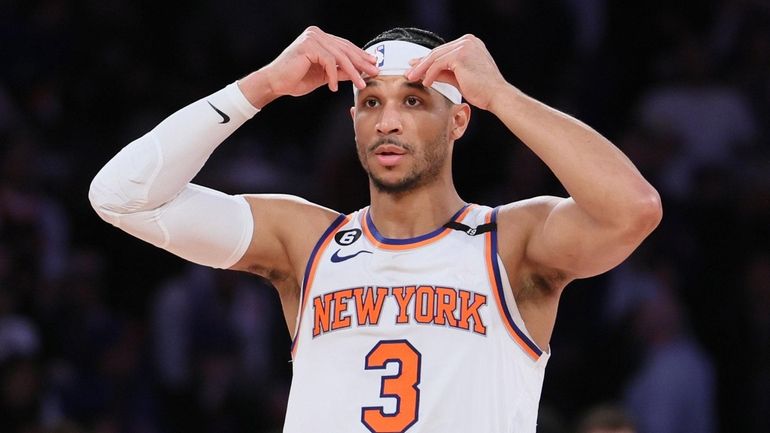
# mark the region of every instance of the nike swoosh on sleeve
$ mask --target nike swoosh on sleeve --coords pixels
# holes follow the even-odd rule
[[[213,105],[211,102],[207,101],[208,104],[221,116],[222,116],[222,121],[218,123],[222,124],[226,124],[230,121],[230,117],[225,113]]]

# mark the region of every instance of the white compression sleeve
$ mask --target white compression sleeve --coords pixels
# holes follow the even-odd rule
[[[139,238],[196,263],[219,268],[229,268],[240,259],[248,247],[253,231],[253,218],[248,204],[243,197],[229,195],[190,183],[216,147],[239,127],[259,111],[250,104],[235,83],[213,94],[191,104],[171,115],[148,133],[126,146],[101,169],[90,184],[89,199],[96,212],[106,221]]]

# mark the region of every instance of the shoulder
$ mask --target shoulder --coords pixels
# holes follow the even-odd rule
[[[279,215],[291,218],[294,214],[304,218],[317,219],[330,222],[334,220],[340,213],[297,196],[286,194],[247,194],[243,196],[249,204],[253,211],[260,214],[275,215]]]
[[[263,224],[286,244],[294,242],[313,244],[317,239],[341,214],[338,212],[296,196],[284,194],[256,194],[244,196],[251,208],[256,224]]]
[[[550,292],[553,288],[562,286],[566,277],[556,269],[545,268],[532,261],[529,254],[530,244],[537,235],[545,229],[550,213],[566,199],[553,196],[539,196],[506,204],[497,208],[497,234],[499,248],[498,252],[508,271],[513,285],[523,287],[540,286],[540,291]],[[525,283],[530,280],[535,283]]]
[[[501,255],[507,262],[512,261],[516,262],[523,259],[527,245],[532,236],[537,230],[541,230],[550,213],[563,199],[552,196],[539,196],[498,206],[494,209],[496,213],[497,235]]]
[[[254,222],[254,230],[248,254],[238,266],[242,269],[265,276],[272,280],[284,278],[297,273],[315,244],[328,227],[341,215],[340,213],[296,196],[281,194],[253,194],[243,196],[250,206]]]
[[[544,223],[550,212],[560,203],[565,199],[553,196],[539,196],[502,205],[497,208],[498,213],[497,218],[498,225],[505,229],[509,226],[514,226],[522,229],[531,228]]]

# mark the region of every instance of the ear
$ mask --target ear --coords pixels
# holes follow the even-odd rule
[[[355,120],[356,107],[355,106],[351,106],[350,109],[350,114],[352,119]]]
[[[457,140],[463,136],[468,126],[471,115],[471,109],[469,104],[465,103],[461,103],[452,107],[453,113],[451,123],[451,128],[450,135],[453,140]]]

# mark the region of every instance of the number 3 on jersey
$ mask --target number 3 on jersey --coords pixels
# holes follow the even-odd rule
[[[418,417],[420,372],[421,366],[421,354],[406,340],[383,340],[376,344],[366,357],[365,362],[365,370],[384,370],[387,364],[393,362],[398,363],[399,367],[398,372],[394,375],[382,377],[380,393],[380,397],[390,397],[396,399],[396,408],[394,413],[386,414],[383,407],[362,407],[361,422],[373,433],[404,433],[417,421]]]

